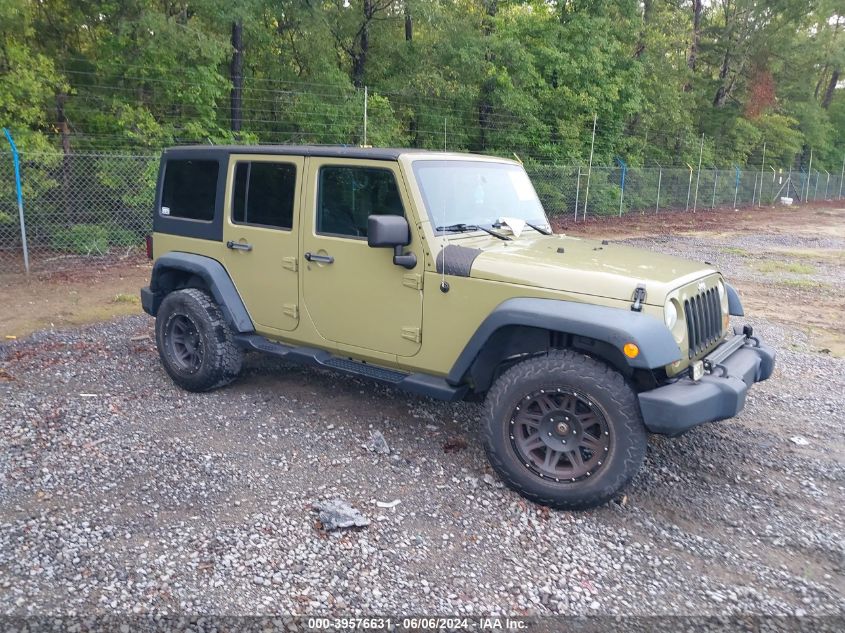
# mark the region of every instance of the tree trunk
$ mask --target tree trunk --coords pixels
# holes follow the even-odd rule
[[[479,149],[483,151],[487,148],[488,138],[488,133],[490,126],[490,118],[493,112],[492,100],[492,96],[494,85],[492,79],[486,78],[482,84],[478,112],[479,136]],[[494,31],[494,19],[497,14],[497,0],[483,0],[485,12],[485,17],[483,23],[483,31],[485,37],[490,37]],[[494,54],[488,49],[485,53],[485,60],[490,64],[494,59]]]
[[[637,59],[641,58],[646,49],[646,42],[648,25],[651,23],[653,10],[653,0],[644,0],[643,5],[643,13],[641,29],[639,34],[638,41],[634,56]]]
[[[821,104],[823,109],[828,109],[831,103],[837,85],[841,75],[841,68],[834,68],[823,99]]]
[[[66,156],[70,153],[70,137],[69,126],[65,112],[65,105],[68,95],[62,92],[56,95],[56,104],[57,122],[59,129],[63,154]]]
[[[408,2],[408,0],[405,0],[404,9],[404,21],[405,41],[410,43],[413,39],[413,21],[412,16]]]
[[[70,202],[74,193],[71,189],[72,185],[71,170],[72,170],[71,159],[70,135],[69,126],[65,112],[65,106],[67,95],[63,92],[56,94],[56,108],[57,122],[61,136],[62,158],[61,178],[65,198],[68,202],[69,207],[73,206]]]
[[[696,70],[698,52],[700,43],[701,27],[701,19],[703,4],[702,0],[694,0],[692,5],[693,11],[693,27],[692,38],[688,60],[688,66],[692,72]]]
[[[718,108],[723,107],[727,101],[733,82],[728,82],[728,78],[730,71],[730,66],[731,58],[729,47],[725,52],[719,74],[720,83],[713,101],[713,105]]]
[[[242,102],[243,80],[243,58],[244,54],[243,43],[243,20],[236,20],[232,25],[231,43],[233,50],[230,67],[230,77],[232,85],[231,94],[231,130],[236,133],[240,133],[242,126]]]
[[[363,87],[366,67],[369,49],[369,26],[375,14],[375,4],[374,0],[363,0],[363,22],[359,34],[359,38],[357,52],[352,55],[353,65],[352,73],[353,85],[359,89]]]

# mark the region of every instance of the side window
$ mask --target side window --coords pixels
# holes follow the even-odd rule
[[[369,215],[405,215],[393,171],[386,169],[365,167],[328,166],[320,168],[317,202],[317,233],[355,237],[367,237],[367,219]]]
[[[232,211],[232,221],[238,223],[263,226],[290,230],[293,225],[293,212],[295,199],[296,173],[295,165],[287,163],[261,162],[237,162],[235,172]]]
[[[160,212],[161,216],[204,221],[212,221],[214,217],[219,167],[218,160],[170,160],[166,162]]]

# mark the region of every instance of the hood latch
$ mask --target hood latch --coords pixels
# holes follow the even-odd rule
[[[647,296],[646,290],[644,284],[638,284],[633,294],[632,301],[631,310],[637,312],[642,312],[642,306],[645,301]]]

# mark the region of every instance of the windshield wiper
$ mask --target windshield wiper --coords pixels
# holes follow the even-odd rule
[[[549,230],[536,225],[529,222],[525,221],[525,225],[544,235],[553,235],[553,232]]]
[[[554,233],[549,230],[524,220],[522,220],[525,225],[544,235],[553,235]],[[506,225],[500,222],[493,224],[493,228],[500,228]],[[512,229],[513,231],[512,227],[508,227]]]
[[[482,226],[469,224],[459,223],[461,224],[452,224],[452,225],[436,227],[435,231],[442,232],[469,232],[479,230],[487,233],[503,241],[511,241],[512,238]]]

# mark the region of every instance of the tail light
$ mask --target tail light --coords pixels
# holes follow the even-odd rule
[[[153,236],[149,234],[145,238],[146,254],[149,260],[153,260]]]

